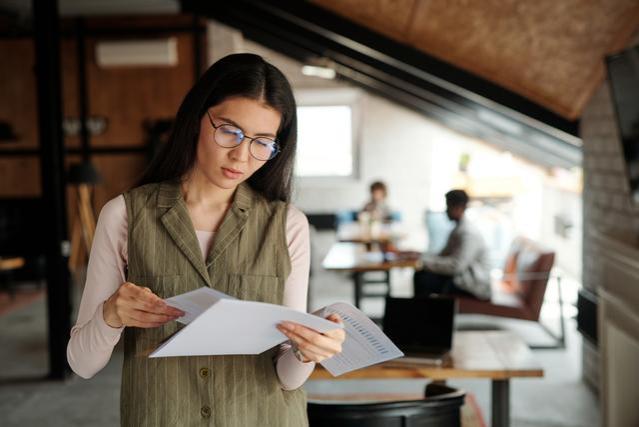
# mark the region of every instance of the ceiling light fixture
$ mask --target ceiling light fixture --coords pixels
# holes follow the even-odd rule
[[[335,63],[327,58],[315,58],[310,60],[302,66],[302,73],[307,76],[317,77],[327,79],[335,79],[337,75],[335,68]]]

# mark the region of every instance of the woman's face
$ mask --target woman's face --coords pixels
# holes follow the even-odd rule
[[[205,114],[201,120],[197,152],[196,167],[214,186],[229,190],[234,189],[242,182],[246,180],[267,162],[253,158],[249,151],[250,139],[244,139],[240,145],[233,148],[226,148],[218,145],[214,140],[215,129],[211,124],[209,117]],[[230,124],[241,129],[246,136],[251,137],[261,136],[275,139],[281,120],[281,114],[260,101],[242,97],[227,98],[221,103],[209,108],[208,112],[214,125]]]

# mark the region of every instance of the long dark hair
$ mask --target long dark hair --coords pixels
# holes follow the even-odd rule
[[[185,97],[178,111],[169,140],[162,147],[142,176],[138,185],[180,178],[192,168],[195,162],[201,119],[209,108],[220,103],[229,98],[238,96],[263,101],[281,114],[281,122],[277,133],[277,137],[281,151],[274,159],[270,160],[247,180],[250,186],[269,200],[281,200],[286,202],[290,201],[295,152],[297,143],[297,126],[296,105],[290,85],[285,76],[274,66],[258,55],[250,54],[231,54],[214,63],[201,77]]]

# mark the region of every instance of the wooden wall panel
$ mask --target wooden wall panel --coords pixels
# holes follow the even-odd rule
[[[40,197],[41,193],[40,162],[37,156],[25,156],[23,157],[0,157],[0,197],[12,198],[17,197]]]
[[[94,206],[96,215],[106,202],[119,194],[133,187],[140,177],[146,165],[146,159],[144,154],[130,154],[126,155],[98,155],[93,157],[93,163],[103,179],[103,183],[96,187]]]
[[[144,154],[117,154],[113,155],[93,155],[92,162],[103,179],[102,183],[96,186],[94,191],[93,204],[96,222],[102,208],[108,201],[127,190],[133,187],[140,177],[146,165],[146,159]],[[67,190],[68,225],[70,230],[77,216],[77,203],[75,187],[70,185]],[[80,156],[67,156],[67,168],[70,164],[80,162]]]
[[[138,17],[92,18],[86,21],[87,30],[111,31],[116,28],[123,33],[116,35],[111,34],[109,38],[128,39],[162,37],[176,37],[178,45],[178,65],[174,67],[128,67],[101,69],[96,64],[94,52],[95,43],[100,40],[107,40],[107,36],[88,36],[86,42],[86,60],[89,98],[89,114],[107,117],[108,127],[105,133],[91,138],[91,147],[116,148],[144,147],[146,142],[142,123],[147,119],[162,119],[174,117],[183,98],[194,83],[194,65],[193,34],[185,29],[192,25],[192,18],[183,16],[176,17],[168,16]],[[2,155],[2,150],[38,148],[36,83],[34,71],[34,47],[31,39],[0,38],[0,95],[0,120],[10,122],[20,138],[19,142],[0,145],[0,197],[37,197],[41,196],[40,165],[37,155],[12,156]],[[103,182],[95,188],[94,205],[96,216],[107,201],[134,185],[146,166],[146,153],[142,151],[133,153],[93,154],[91,160],[103,178]],[[63,116],[77,118],[79,114],[76,41],[71,31],[74,27],[74,21],[65,21],[62,26],[66,34],[61,43],[61,58],[63,109]],[[77,211],[74,187],[68,186],[69,233]],[[80,146],[79,136],[65,137],[65,148],[76,148]],[[66,155],[65,166],[81,160],[79,155]],[[144,36],[128,35],[144,27]]]
[[[10,123],[19,140],[12,143],[1,143],[1,149],[15,148],[19,149],[38,147],[38,135],[37,128],[35,74],[34,68],[35,56],[33,42],[29,39],[0,39],[0,120]]]
[[[174,117],[182,100],[194,82],[192,35],[188,34],[174,35],[177,39],[179,64],[174,67],[137,67],[101,68],[97,66],[93,53],[95,44],[100,39],[90,39],[87,44],[90,108],[90,115],[104,116],[108,118],[108,126],[105,134],[92,137],[92,145],[97,147],[104,146],[141,146],[146,144],[143,123],[147,119],[161,119]]]

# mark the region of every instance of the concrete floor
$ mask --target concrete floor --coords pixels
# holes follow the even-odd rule
[[[7,427],[40,425],[55,426],[118,426],[119,394],[122,354],[118,347],[106,368],[90,380],[84,380],[74,375],[64,382],[52,382],[39,380],[47,371],[46,344],[46,303],[42,299],[33,304],[0,318],[0,367],[0,425]],[[581,339],[572,320],[568,324],[568,347],[564,350],[534,351],[546,373],[544,379],[518,379],[511,382],[511,411],[513,427],[592,427],[600,425],[597,396],[580,380],[581,361],[580,357]],[[311,381],[305,386],[309,392],[324,393],[328,391],[367,390],[380,390],[402,392],[421,392],[426,382],[422,380],[387,380],[383,381],[343,381],[335,383],[324,381]],[[310,309],[340,300],[351,301],[351,285],[347,276],[314,270],[311,286]],[[490,383],[485,380],[464,380],[449,383],[473,393],[482,410],[486,421],[490,420]],[[546,338],[536,325],[529,325],[524,322],[497,321],[499,327],[516,330],[529,342],[538,342]],[[399,270],[393,273],[393,295],[406,295],[410,293],[410,271]],[[379,314],[382,308],[380,301],[366,301],[363,308],[371,315]],[[470,324],[483,323],[494,320],[472,316],[461,319],[462,323]],[[552,304],[548,303],[546,322],[554,323]]]

